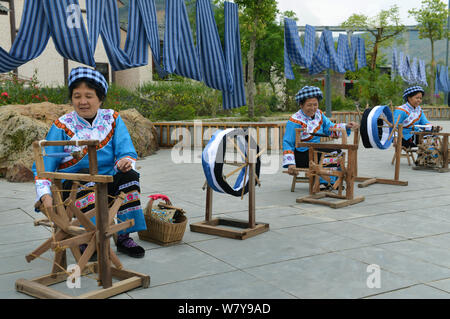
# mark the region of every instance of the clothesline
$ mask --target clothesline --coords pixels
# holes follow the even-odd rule
[[[129,2],[128,29],[124,50],[120,45],[120,27],[117,0],[86,0],[88,33],[84,25],[78,0],[25,0],[20,29],[10,51],[0,48],[0,73],[9,72],[41,55],[51,37],[59,54],[67,59],[95,67],[94,53],[97,46],[98,37],[101,36],[112,70],[116,71],[148,65],[148,45],[151,48],[156,70],[161,77],[173,73],[199,81],[203,81],[207,86],[223,91],[223,106],[226,110],[246,105],[243,76],[239,30],[238,9],[236,4],[225,1],[225,48],[222,47],[210,0],[197,0],[197,32],[198,42],[195,48],[184,0],[166,0],[166,32],[164,36],[164,65],[161,57],[156,10],[154,0],[137,0]]]
[[[339,73],[344,73],[349,70],[356,71],[355,64],[357,58],[358,64],[358,70],[366,66],[365,47],[364,39],[356,36],[351,36],[351,47],[350,49],[347,36],[340,34],[338,40],[337,53],[334,47],[334,42],[331,31],[325,29],[322,33],[316,50],[315,47],[315,27],[308,25],[305,26],[304,47],[302,47],[296,21],[285,17],[285,51],[284,55],[285,63],[285,75],[287,79],[294,79],[294,75],[292,67],[292,63],[308,68],[311,75],[319,73],[327,69],[331,69]]]

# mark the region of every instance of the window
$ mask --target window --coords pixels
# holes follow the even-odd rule
[[[107,63],[96,63],[96,70],[102,74],[105,78],[107,82],[110,82],[109,73],[109,64]]]

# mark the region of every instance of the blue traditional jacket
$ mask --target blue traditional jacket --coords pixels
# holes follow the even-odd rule
[[[282,165],[284,169],[291,165],[296,165],[295,160],[294,151],[306,152],[309,148],[305,147],[295,148],[296,134],[296,128],[304,128],[304,130],[301,134],[301,142],[319,143],[321,138],[320,137],[311,135],[310,133],[314,133],[327,135],[331,137],[339,137],[341,133],[339,132],[333,132],[328,129],[333,128],[345,128],[346,124],[344,123],[334,124],[324,115],[322,111],[318,109],[312,118],[305,115],[302,110],[300,110],[292,116],[287,123],[283,140],[283,161]],[[350,129],[346,129],[348,135],[350,135]]]
[[[130,136],[125,124],[118,113],[113,110],[107,109],[99,109],[96,116],[91,125],[89,122],[82,118],[74,111],[63,116],[56,120],[51,127],[45,140],[99,140],[101,144],[97,148],[98,174],[103,175],[115,175],[117,172],[117,164],[121,159],[126,158],[132,162],[132,168],[135,169],[137,155]],[[67,153],[67,157],[44,157],[45,170],[49,172],[56,172],[75,173],[84,168],[89,168],[89,160],[87,154],[87,148],[78,146],[49,146],[45,147],[45,154],[58,153]],[[35,176],[35,181],[37,201],[45,194],[51,194],[51,181],[45,179],[41,179],[37,176],[35,164],[33,164],[33,172]],[[81,152],[83,158],[77,159],[70,154],[75,151]]]
[[[394,114],[394,123],[403,124],[403,139],[408,140],[413,136],[413,131],[419,131],[419,129],[412,127],[415,125],[424,125],[431,124],[426,117],[422,110],[420,106],[415,108],[408,103],[404,103],[406,104],[400,106],[395,109]]]

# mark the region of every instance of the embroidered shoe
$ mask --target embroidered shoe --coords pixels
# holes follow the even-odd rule
[[[128,255],[129,256],[135,258],[143,258],[145,254],[145,250],[140,246],[136,243],[135,244],[134,240],[127,235],[123,236],[119,235],[116,246],[118,251]]]

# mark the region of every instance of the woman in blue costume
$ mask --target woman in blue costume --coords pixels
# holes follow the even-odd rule
[[[140,193],[139,174],[135,169],[137,155],[128,131],[120,115],[113,110],[101,108],[108,92],[108,85],[102,74],[95,70],[83,67],[79,67],[72,70],[69,76],[69,97],[74,108],[73,112],[64,115],[55,121],[51,127],[45,140],[99,140],[101,144],[97,147],[98,175],[113,175],[113,182],[108,184],[108,194],[114,197],[124,191],[126,197],[117,214],[118,223],[133,218],[136,224],[132,227],[119,232],[117,240],[117,250],[135,258],[142,258],[145,254],[145,250],[136,243],[129,235],[130,233],[145,230],[146,225],[140,201]],[[71,173],[87,173],[89,168],[89,161],[86,148],[75,146],[52,146],[45,149],[46,154],[59,153],[66,153],[67,157],[60,157],[44,156],[45,171]],[[84,213],[95,207],[95,193],[92,189],[93,183],[85,183],[86,189],[80,188],[77,193],[75,205]],[[44,206],[51,208],[53,204],[50,187],[52,181],[36,178],[35,182],[37,197],[36,201],[40,201]],[[62,186],[66,190],[71,190],[72,181],[65,181]],[[68,192],[63,192],[63,200],[68,197]],[[78,152],[81,156],[72,157],[73,152]],[[36,177],[35,165],[33,165],[33,171]],[[87,247],[79,246],[82,251]],[[109,201],[113,201],[110,196]]]
[[[296,128],[304,128],[301,137],[302,142],[316,143],[320,143],[320,135],[334,137],[339,137],[341,133],[328,130],[331,128],[342,128],[346,129],[347,134],[350,135],[350,130],[359,126],[356,122],[334,124],[325,116],[319,108],[319,103],[323,96],[322,92],[318,87],[310,86],[304,86],[297,94],[295,98],[300,108],[300,110],[291,117],[287,123],[285,133],[283,139],[283,168],[288,168],[288,173],[293,176],[298,174],[294,168],[309,168],[309,149],[305,147],[295,148]],[[324,184],[323,179],[320,184]]]
[[[394,123],[403,124],[403,131],[402,146],[406,148],[417,147],[414,131],[421,131],[424,130],[415,126],[416,125],[424,126],[425,130],[432,130],[432,124],[428,120],[423,112],[420,105],[422,101],[425,92],[421,86],[413,86],[406,89],[403,94],[404,104],[396,108],[394,112]],[[437,125],[436,130],[439,131],[443,128]],[[396,142],[396,138],[394,138],[394,146]]]

